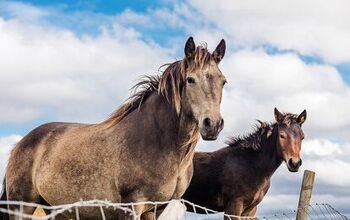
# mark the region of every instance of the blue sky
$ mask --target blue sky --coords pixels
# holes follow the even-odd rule
[[[350,169],[350,115],[350,52],[350,31],[348,19],[349,3],[345,0],[326,1],[327,7],[314,0],[307,2],[297,0],[290,4],[284,1],[274,2],[272,8],[255,1],[201,1],[197,0],[179,1],[166,0],[156,1],[39,1],[0,1],[0,90],[0,147],[8,149],[22,136],[38,125],[51,121],[99,122],[106,117],[130,95],[129,89],[141,75],[156,72],[160,65],[183,57],[183,44],[189,36],[194,36],[196,43],[208,42],[208,49],[213,49],[222,38],[226,40],[228,49],[221,66],[230,83],[225,87],[222,110],[225,117],[225,128],[218,142],[200,142],[199,150],[214,150],[221,146],[225,137],[249,132],[256,118],[269,121],[273,120],[272,109],[276,106],[283,110],[298,113],[306,108],[310,116],[306,124],[305,168],[316,170],[318,175],[315,202],[329,202],[345,212],[350,213],[347,205],[350,201],[350,177],[337,178],[338,170]],[[273,186],[260,213],[271,213],[271,207],[280,210],[293,209],[299,188],[300,173],[293,176],[283,167],[274,177],[280,188]],[[282,197],[287,203],[283,206],[275,201]],[[338,189],[328,192],[327,188]]]
[[[123,11],[128,8],[140,12],[145,12],[148,8],[152,8],[171,5],[169,2],[163,1],[146,0],[132,1],[126,1],[100,0],[82,1],[78,0],[73,2],[68,0],[64,1],[58,0],[59,1],[41,0],[37,1],[37,0],[31,1],[25,1],[25,2],[40,6],[51,6],[62,7],[71,12],[74,11],[80,11],[84,10],[89,11],[96,13],[101,13],[109,15],[114,15]]]

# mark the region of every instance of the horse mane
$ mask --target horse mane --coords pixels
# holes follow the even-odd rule
[[[225,143],[229,146],[239,150],[249,150],[258,151],[262,148],[261,146],[264,140],[266,140],[267,136],[267,132],[271,131],[271,132],[275,129],[278,124],[277,122],[273,123],[263,122],[264,123],[255,124],[253,127],[253,132],[250,133],[242,136],[230,137],[229,140]],[[293,123],[296,123],[298,115],[289,113],[282,113],[284,118],[283,122],[282,123],[287,125],[288,126]]]
[[[265,125],[255,124],[253,127],[254,131],[246,135],[242,135],[233,137],[230,137],[226,144],[228,144],[228,146],[233,147],[236,149],[242,150],[246,150],[250,149],[254,151],[257,151],[261,149],[261,144],[264,139],[265,138],[269,128],[270,129],[275,125],[271,123],[266,123],[269,127],[263,126]]]
[[[195,69],[201,68],[213,60],[213,56],[207,49],[206,45],[201,45],[196,47],[194,58],[190,60],[186,58],[169,64],[164,64],[159,68],[165,67],[165,69],[161,75],[146,75],[136,84],[132,88],[134,92],[116,111],[112,113],[110,117],[105,121],[112,121],[116,124],[132,112],[140,108],[143,102],[145,102],[151,94],[156,93],[165,97],[168,102],[172,104],[178,114],[180,113],[181,105],[181,94],[186,75],[186,73]]]

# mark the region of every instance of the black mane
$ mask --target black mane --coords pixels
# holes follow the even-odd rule
[[[229,145],[227,146],[233,147],[236,149],[245,150],[249,149],[255,151],[257,151],[261,149],[261,144],[262,146],[263,141],[267,139],[267,133],[269,132],[273,132],[274,130],[277,125],[277,123],[273,123],[261,122],[259,124],[255,124],[253,132],[246,135],[233,137],[229,138],[229,140],[225,143]],[[283,124],[285,124],[288,126],[293,123],[297,123],[297,119],[298,115],[289,113],[283,113],[284,121],[283,119]]]
[[[237,149],[244,150],[250,149],[254,151],[257,151],[261,149],[261,145],[264,139],[265,141],[267,137],[267,132],[272,131],[273,128],[275,124],[269,123],[265,123],[263,124],[255,124],[254,127],[254,131],[246,135],[231,137],[229,139],[226,143],[228,146],[233,147]]]

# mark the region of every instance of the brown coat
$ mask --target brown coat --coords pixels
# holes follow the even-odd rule
[[[286,155],[290,157],[299,157],[303,135],[301,124],[306,120],[306,111],[299,116],[287,113],[279,115],[281,117],[278,122],[273,124],[261,123],[254,132],[244,137],[233,138],[229,141],[228,146],[213,152],[196,152],[194,158],[194,174],[189,187],[182,198],[211,209],[224,212],[229,215],[248,216],[254,216],[256,212],[257,206],[262,200],[270,187],[270,180],[272,175],[285,159],[291,172],[297,171],[302,162],[295,165],[291,164],[290,160]],[[190,206],[188,211],[193,211]],[[286,136],[281,137],[282,133]]]

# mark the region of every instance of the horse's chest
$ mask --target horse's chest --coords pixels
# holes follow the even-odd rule
[[[172,198],[181,198],[182,196],[185,192],[189,185],[193,175],[193,161],[194,151],[194,147],[189,146],[188,150],[186,152],[185,156],[183,160],[180,164],[179,169],[177,180],[176,188],[174,194]]]
[[[153,193],[149,195],[151,200],[163,201],[164,200],[177,199],[181,198],[184,193],[186,190],[190,182],[191,178],[189,175],[184,175],[178,172],[175,172],[170,175],[164,175],[168,177],[168,178],[161,179],[159,180],[159,184],[151,186],[148,186],[146,191],[150,192],[154,192]]]
[[[255,206],[259,204],[263,199],[268,190],[270,185],[270,181],[269,180],[265,180],[263,183],[258,185],[252,192],[250,196],[251,197],[247,199],[246,203],[248,207]]]
[[[182,197],[189,185],[193,174],[193,164],[191,154],[186,156],[189,156],[183,160],[180,164],[175,173],[171,174],[172,176],[173,181],[169,181],[169,185],[170,183],[174,189],[167,192],[171,193],[170,198],[171,199],[178,199]]]

